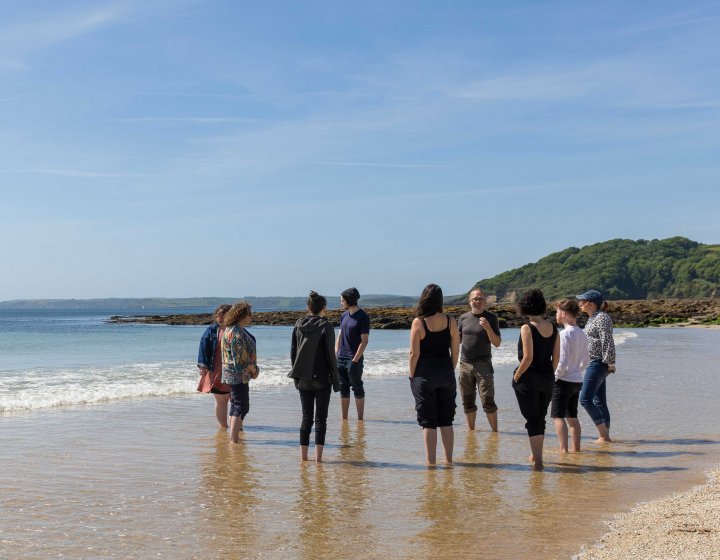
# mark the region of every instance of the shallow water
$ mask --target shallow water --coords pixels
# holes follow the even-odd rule
[[[567,558],[584,542],[599,535],[608,516],[637,502],[700,482],[702,469],[720,458],[720,444],[710,397],[718,394],[717,380],[699,388],[694,379],[707,373],[702,367],[687,369],[668,400],[669,387],[651,380],[665,361],[643,370],[640,366],[662,343],[646,344],[643,338],[679,337],[687,351],[710,335],[703,331],[649,332],[624,347],[625,375],[611,379],[610,394],[614,406],[617,443],[604,446],[592,444],[587,419],[581,418],[587,433],[584,453],[562,457],[553,452],[555,437],[548,437],[547,471],[534,474],[526,464],[527,440],[509,390],[509,372],[497,371],[501,434],[469,433],[456,421],[456,466],[428,471],[422,464],[422,437],[413,419],[413,404],[406,378],[368,379],[368,421],[340,426],[337,397],[332,404],[325,465],[297,463],[298,398],[292,387],[267,388],[252,392],[252,407],[242,445],[229,447],[226,434],[213,426],[210,396],[129,401],[84,408],[23,413],[2,419],[0,493],[3,524],[0,556],[10,558],[337,558],[361,556],[371,558],[472,558],[490,553],[494,558]]]
[[[302,558],[477,558],[567,558],[604,531],[604,520],[633,504],[701,482],[703,469],[720,461],[716,400],[720,392],[718,331],[682,329],[619,331],[627,341],[619,347],[618,373],[610,378],[608,393],[612,412],[614,445],[597,445],[587,416],[581,411],[585,449],[581,454],[561,456],[555,452],[555,435],[547,434],[545,472],[533,473],[525,460],[530,449],[510,386],[512,360],[497,359],[496,380],[501,434],[492,435],[484,428],[468,434],[458,410],[454,468],[425,469],[421,433],[417,426],[407,379],[401,376],[367,377],[367,421],[340,424],[337,395],[333,396],[324,465],[299,464],[297,438],[300,410],[297,392],[291,387],[264,387],[251,392],[251,409],[242,445],[228,446],[226,433],[215,429],[210,395],[199,395],[122,401],[92,406],[17,412],[1,419],[0,437],[0,557],[19,559],[54,558]],[[516,334],[503,331],[506,346],[512,348]]]

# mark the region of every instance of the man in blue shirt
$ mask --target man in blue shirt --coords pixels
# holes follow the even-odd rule
[[[368,314],[357,306],[360,294],[356,288],[351,288],[342,292],[340,300],[341,305],[344,310],[340,320],[340,334],[336,340],[336,348],[337,362],[340,385],[342,419],[347,421],[349,412],[351,387],[355,398],[358,420],[363,420],[365,395],[362,378],[364,360],[363,353],[368,343],[370,324],[370,320]]]

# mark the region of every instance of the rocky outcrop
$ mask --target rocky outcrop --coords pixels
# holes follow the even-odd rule
[[[720,300],[715,299],[697,300],[683,300],[662,299],[658,300],[625,300],[609,302],[609,312],[616,326],[621,327],[643,327],[669,325],[693,325],[720,324]],[[367,308],[373,329],[409,329],[414,315],[414,308],[393,307],[391,308]],[[202,325],[211,324],[212,314],[178,314],[174,315],[133,316],[112,316],[110,322],[116,323],[138,323],[180,325]],[[258,312],[253,314],[253,323],[257,325],[292,325],[301,317],[305,315],[306,311],[285,311],[283,312]],[[511,328],[520,326],[526,319],[519,315],[514,304],[504,303],[488,305],[488,309],[498,315],[501,328]],[[446,306],[445,311],[452,315],[457,316],[469,310],[467,306]],[[335,326],[339,325],[341,310],[331,310],[326,313],[328,318]],[[554,320],[554,309],[548,309],[548,317]],[[583,323],[582,316],[579,322]]]

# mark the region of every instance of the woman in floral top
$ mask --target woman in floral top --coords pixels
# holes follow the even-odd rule
[[[239,443],[239,433],[243,427],[243,421],[249,410],[249,380],[257,378],[259,371],[256,360],[256,342],[254,336],[248,332],[245,327],[249,325],[252,317],[250,304],[242,301],[237,303],[226,313],[224,318],[225,328],[222,339],[222,382],[230,385],[231,391],[229,416],[231,437],[233,443]]]
[[[583,294],[576,296],[581,310],[590,316],[584,330],[587,337],[590,362],[585,374],[579,400],[595,424],[599,434],[598,442],[611,442],[610,433],[610,413],[607,405],[606,390],[606,381],[608,374],[615,372],[615,347],[613,337],[613,326],[611,318],[605,311],[607,305],[601,293],[596,290],[589,290]]]

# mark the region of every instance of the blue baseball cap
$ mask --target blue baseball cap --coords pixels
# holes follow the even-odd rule
[[[584,301],[588,301],[593,303],[599,306],[603,303],[604,299],[602,295],[599,291],[590,289],[592,290],[588,290],[582,294],[575,296],[577,300]]]

